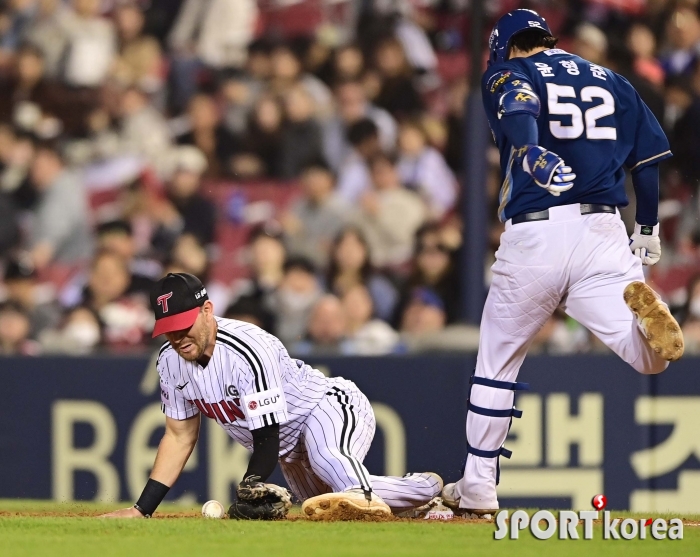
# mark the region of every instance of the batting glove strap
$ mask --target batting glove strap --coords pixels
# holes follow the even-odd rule
[[[659,235],[659,224],[653,225],[642,225],[635,223],[634,231],[630,238],[630,249],[634,255],[640,259],[643,265],[651,266],[655,264],[660,260],[661,254],[661,245]]]
[[[576,177],[571,168],[565,165],[564,160],[555,153],[549,151],[538,145],[529,145],[522,162],[523,169],[531,176],[537,185],[545,189],[553,195],[558,196],[563,192],[567,191],[573,187],[573,181]]]

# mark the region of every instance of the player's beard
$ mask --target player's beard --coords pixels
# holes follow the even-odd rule
[[[192,344],[194,349],[183,354],[178,347],[178,354],[184,359],[188,361],[194,361],[200,358],[209,344],[210,335],[206,326],[202,326],[198,331],[191,331],[183,340],[180,344],[180,347],[185,344]]]

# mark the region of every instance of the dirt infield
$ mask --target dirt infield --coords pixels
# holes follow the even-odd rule
[[[34,506],[30,509],[6,510],[0,509],[0,518],[97,518],[101,515],[115,509],[110,507],[95,508],[95,504],[88,503],[82,504],[74,502],[66,505],[67,509],[57,509],[61,504],[50,504],[46,510],[42,510]],[[351,522],[365,522],[419,524],[434,523],[460,525],[494,523],[492,519],[479,519],[456,516],[451,520],[426,520],[422,518],[403,518],[395,516],[384,516],[380,517],[368,517],[364,520],[355,520]],[[164,512],[157,512],[152,520],[173,520],[192,519],[205,520],[199,511],[189,509],[180,511],[169,509]],[[284,521],[289,522],[348,522],[347,518],[343,516],[331,516],[323,520],[308,519],[302,515],[299,508],[295,507]],[[678,513],[685,527],[700,527],[700,521],[695,517],[688,519],[682,517],[682,513]],[[623,512],[616,514],[612,518],[627,518]],[[598,525],[602,524],[603,520],[596,520],[592,522]],[[653,518],[652,512],[649,516]],[[235,521],[239,523],[246,521]]]
[[[108,511],[97,511],[93,508],[82,508],[75,506],[72,510],[60,511],[55,510],[41,511],[34,510],[28,511],[12,511],[0,510],[0,518],[9,517],[19,518],[23,517],[32,518],[96,518]],[[493,521],[483,519],[471,519],[455,516],[453,520],[446,521],[426,520],[419,518],[402,518],[394,516],[385,517],[368,517],[368,519],[354,522],[410,523],[438,523],[463,524],[485,524]],[[173,512],[157,513],[153,516],[152,520],[175,519],[205,519],[199,512],[187,511],[189,512]],[[310,520],[299,514],[292,514],[285,520],[291,522],[324,522],[347,521],[344,516],[331,517],[326,520]]]

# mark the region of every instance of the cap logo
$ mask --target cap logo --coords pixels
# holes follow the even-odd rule
[[[172,297],[173,296],[173,292],[169,292],[169,293],[162,295],[157,298],[157,305],[162,307],[162,311],[164,314],[168,313],[168,302],[167,304],[168,299]]]

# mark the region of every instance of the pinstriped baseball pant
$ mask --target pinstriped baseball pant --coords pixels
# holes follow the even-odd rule
[[[363,464],[375,432],[375,416],[368,400],[352,381],[336,378],[329,381],[329,389],[318,405],[308,416],[298,444],[292,451],[280,459],[281,469],[292,492],[301,500],[325,493],[342,491],[354,488],[371,490],[380,497],[393,509],[400,511],[423,505],[439,494],[440,489],[436,479],[423,476],[390,477],[370,475]]]

